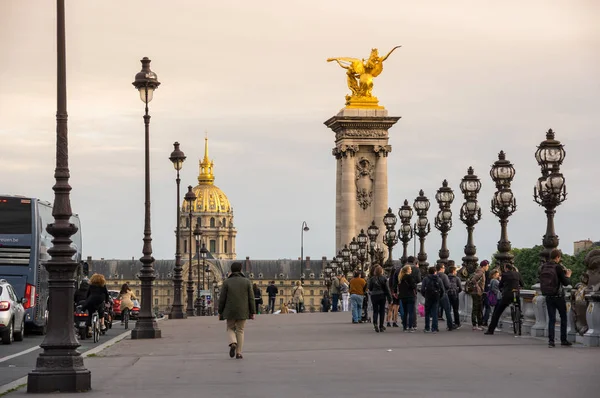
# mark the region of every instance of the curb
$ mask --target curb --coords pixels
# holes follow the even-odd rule
[[[90,356],[98,353],[110,346],[126,338],[131,335],[131,329],[125,332],[90,350],[81,353],[81,355],[84,359]],[[24,376],[24,377],[3,385],[0,385],[0,396],[14,389],[16,391],[22,387],[26,386],[28,376]],[[157,321],[163,321],[166,317],[157,319]]]

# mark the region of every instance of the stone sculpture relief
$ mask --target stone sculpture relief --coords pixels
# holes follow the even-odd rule
[[[581,278],[581,283],[577,284],[571,293],[571,308],[573,312],[573,318],[576,330],[579,335],[585,334],[589,329],[586,318],[586,312],[589,304],[584,297],[590,293],[600,294],[600,250],[596,249],[589,252],[585,257],[584,262],[586,269]]]
[[[367,159],[363,157],[356,163],[356,183],[357,201],[362,209],[367,209],[371,205],[373,198],[374,165]]]
[[[336,140],[352,137],[350,138],[383,138],[387,137],[387,130],[375,130],[366,128],[364,129],[346,129],[337,133],[336,136]]]

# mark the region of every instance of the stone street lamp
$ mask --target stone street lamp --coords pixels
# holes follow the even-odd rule
[[[173,304],[169,315],[169,319],[181,319],[186,316],[183,312],[182,297],[182,283],[183,285],[181,258],[180,245],[180,226],[181,222],[180,193],[180,170],[182,169],[182,165],[186,158],[185,154],[179,149],[180,144],[176,141],[174,144],[174,149],[169,158],[173,165],[176,171],[176,184],[177,190],[176,194],[177,202],[176,218],[177,222],[176,227],[176,243],[175,264],[173,280],[174,292]]]
[[[193,233],[195,241],[197,261],[197,285],[196,306],[195,304],[196,310],[196,315],[203,315],[204,306],[201,302],[201,291],[204,285],[204,279],[202,282],[202,288],[201,285],[200,278],[201,274],[200,269],[200,246],[202,234],[201,228],[199,223],[196,223]]]
[[[207,289],[205,290],[210,290],[210,271],[211,273],[210,267],[206,262],[208,251],[204,242],[202,242],[200,253],[200,257],[202,260],[203,279],[202,284],[202,290],[204,290],[205,282]],[[206,305],[206,298],[202,301],[203,305],[203,311],[202,315],[208,315],[208,308]],[[206,276],[206,281],[205,279]]]
[[[156,277],[153,266],[154,260],[152,253],[150,194],[150,156],[149,131],[150,117],[148,109],[148,105],[153,97],[153,92],[157,89],[160,84],[157,79],[157,75],[150,69],[150,59],[145,57],[141,60],[142,66],[141,71],[136,74],[133,84],[138,91],[141,99],[145,106],[144,122],[145,128],[145,216],[143,255],[140,259],[142,266],[138,277],[141,282],[141,308],[135,328],[131,331],[131,339],[140,339],[161,338],[161,332],[157,325],[154,314],[152,310],[153,286],[153,282]]]
[[[350,270],[350,264],[351,254],[350,250],[346,244],[345,244],[341,251],[342,257],[342,270],[345,276]]]
[[[429,265],[427,261],[427,254],[425,251],[425,238],[430,232],[430,224],[427,218],[427,212],[430,206],[430,202],[424,194],[422,188],[419,192],[419,196],[415,200],[413,206],[417,214],[417,221],[414,226],[415,234],[419,236],[420,248],[418,255],[419,268],[422,276],[427,275],[427,269]]]
[[[27,375],[27,393],[76,392],[83,392],[91,389],[91,372],[84,367],[84,361],[77,349],[80,345],[75,336],[74,328],[73,299],[75,288],[75,273],[79,264],[71,259],[75,252],[71,245],[71,236],[77,232],[77,227],[69,221],[72,215],[69,193],[71,189],[69,182],[66,80],[65,19],[65,9],[64,0],[57,0],[57,69],[56,158],[53,213],[54,221],[45,228],[53,238],[53,247],[48,250],[51,259],[43,264],[48,272],[48,308],[49,312],[47,333],[41,345],[43,350],[37,358],[35,369]]]
[[[193,252],[192,247],[193,237],[192,239],[193,233],[192,225],[193,219],[193,205],[196,199],[196,195],[194,194],[192,186],[190,185],[186,194],[184,198],[188,206],[189,214],[188,213],[189,221],[189,254],[187,287],[186,291],[187,295],[187,300],[186,315],[189,317],[194,315],[194,302],[193,304],[194,283],[192,273],[192,266]]]
[[[409,241],[413,238],[413,230],[411,226],[411,220],[413,213],[412,207],[408,204],[408,200],[405,199],[403,206],[399,210],[399,214],[401,225],[399,232],[400,238],[403,244],[402,264],[405,264],[407,261],[407,250]]]
[[[364,229],[361,229],[361,230],[358,236],[357,235],[357,239],[359,246],[359,259],[361,263],[361,271],[364,271],[364,264],[367,259],[367,246],[369,239],[368,235],[364,232]]]
[[[566,155],[563,145],[559,141],[555,140],[555,132],[550,128],[546,134],[546,140],[539,145],[535,155],[537,161],[541,168],[542,175],[538,180],[537,184],[534,188],[534,201],[546,209],[547,221],[546,233],[543,238],[542,242],[544,249],[540,254],[542,263],[548,261],[550,253],[553,249],[557,248],[559,243],[559,239],[555,232],[554,219],[556,209],[566,198],[566,188],[564,176],[560,172],[560,167]]]
[[[332,279],[333,268],[331,264],[332,263],[335,263],[335,256],[333,260],[332,258],[332,262],[328,264],[327,265],[324,270],[325,283],[327,290],[327,294],[329,297],[330,293],[330,288],[332,284],[331,277]]]
[[[388,258],[385,267],[386,273],[390,274],[393,266],[392,259],[392,253],[393,247],[398,243],[398,237],[395,228],[397,222],[397,218],[390,207],[388,211],[384,217],[383,222],[386,227],[383,243],[388,247]]]
[[[477,200],[477,196],[481,188],[481,183],[479,179],[474,173],[473,167],[469,167],[467,173],[463,178],[460,185],[465,201],[462,206],[460,212],[460,220],[466,225],[468,234],[467,243],[464,249],[465,256],[462,258],[463,266],[467,271],[467,275],[472,274],[476,269],[478,261],[476,254],[476,248],[473,237],[474,227],[481,219],[481,209]]]
[[[503,271],[506,263],[512,263],[514,255],[511,252],[511,244],[508,239],[507,228],[508,219],[516,210],[516,201],[511,189],[511,183],[515,174],[515,170],[512,164],[505,158],[505,154],[502,150],[498,156],[498,160],[493,164],[490,173],[491,178],[495,183],[497,190],[491,202],[491,211],[500,219],[501,229],[501,236],[497,246],[498,252],[495,256],[496,261]]]
[[[379,229],[376,225],[374,219],[369,227],[368,226],[367,233],[369,240],[370,252],[371,264],[374,264],[375,249],[377,238],[379,234]]]
[[[447,263],[449,256],[449,251],[447,247],[447,236],[452,226],[452,216],[451,205],[453,202],[455,196],[452,190],[448,185],[447,180],[444,180],[441,187],[438,190],[436,194],[436,200],[439,206],[439,210],[434,223],[435,227],[441,232],[442,240],[442,244],[439,253],[439,258],[437,263]]]
[[[355,236],[354,238],[353,236],[351,243],[350,241],[349,247],[351,255],[351,259],[350,261],[352,269],[352,272],[356,271],[358,267],[358,258],[360,246],[357,241]]]
[[[305,231],[309,231],[309,228],[306,222],[307,221],[303,221],[301,229],[301,252],[300,271],[300,278],[304,280],[304,264],[303,245],[303,235]]]

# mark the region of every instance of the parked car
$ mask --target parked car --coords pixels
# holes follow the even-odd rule
[[[10,344],[14,341],[22,341],[24,336],[25,328],[25,311],[22,304],[28,301],[26,298],[18,298],[12,286],[4,279],[0,279],[0,336],[3,344]]]
[[[122,301],[116,298],[119,296],[119,291],[115,290],[109,290],[109,294],[110,296],[113,300],[113,306],[114,318],[116,319],[120,319],[121,315],[121,311],[120,306]]]

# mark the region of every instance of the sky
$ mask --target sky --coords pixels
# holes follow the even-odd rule
[[[182,169],[182,188],[196,184],[204,136],[207,131],[217,184],[227,195],[234,208],[238,258],[271,259],[300,257],[301,222],[306,221],[311,230],[304,234],[304,254],[313,258],[335,255],[335,182],[334,133],[322,123],[342,109],[347,89],[344,70],[325,60],[331,56],[366,58],[373,46],[385,53],[394,46],[403,45],[385,62],[383,74],[376,78],[373,91],[392,116],[402,117],[390,131],[391,154],[388,159],[389,204],[396,212],[406,198],[412,203],[422,188],[436,211],[435,192],[446,178],[455,192],[454,223],[448,239],[450,258],[461,261],[467,232],[457,216],[462,202],[459,183],[471,165],[483,184],[479,197],[484,216],[474,230],[479,259],[491,257],[500,235],[498,219],[488,210],[494,188],[488,171],[502,149],[517,168],[513,186],[518,208],[509,223],[509,237],[514,247],[530,247],[540,243],[545,230],[545,211],[533,201],[533,187],[540,173],[533,154],[550,127],[566,148],[563,170],[569,198],[557,209],[556,226],[562,250],[572,254],[574,240],[598,239],[600,186],[598,187],[600,110],[600,3],[592,0],[522,1],[377,1],[272,0],[201,2],[190,0],[66,1],[68,108],[72,206],[82,221],[84,256],[122,259],[142,256],[144,208],[144,162],[143,105],[131,83],[141,67],[139,59],[148,56],[161,84],[150,103],[152,224],[154,258],[172,259],[175,251],[175,172],[168,158],[175,140],[188,157]],[[51,199],[55,159],[56,63],[55,1],[0,1],[0,170],[0,192]],[[426,244],[430,261],[437,259],[442,238],[433,227]]]

